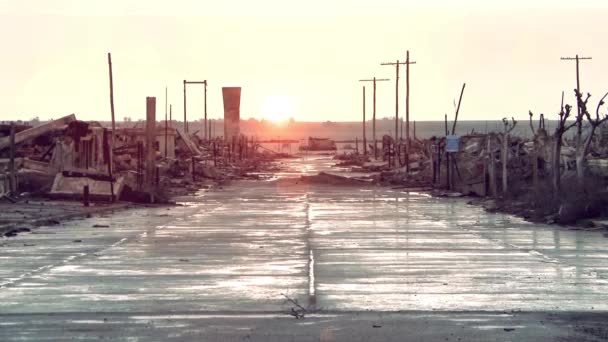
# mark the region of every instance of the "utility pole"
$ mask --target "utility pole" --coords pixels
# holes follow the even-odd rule
[[[399,138],[399,120],[398,116],[399,108],[399,103],[398,99],[399,91],[399,65],[404,65],[405,63],[406,62],[401,62],[398,60],[395,62],[391,62],[381,63],[381,65],[394,65],[396,69],[396,81],[395,86],[396,84],[395,92],[396,90],[395,112],[395,142],[396,144]]]
[[[398,97],[399,93],[399,65],[406,65],[406,87],[407,85],[406,94],[406,107],[407,115],[406,119],[408,120],[406,124],[407,136],[409,140],[409,64],[416,64],[416,61],[409,61],[409,51],[408,49],[405,62],[401,62],[398,60],[395,62],[391,62],[381,63],[381,65],[394,65],[396,69],[396,102],[395,109],[396,107],[395,124],[395,135],[396,141],[399,140],[399,119],[398,115],[399,103]]]
[[[167,158],[168,148],[167,149],[168,139],[168,119],[167,114],[168,116],[167,107],[168,93],[168,89],[166,86],[165,91],[165,139],[164,146],[165,144],[164,153],[165,158]]]
[[[365,111],[366,107],[365,102],[366,98],[365,91],[365,86],[363,86],[363,120],[362,124],[363,132],[363,147],[364,155],[367,155],[366,136],[365,127],[366,129],[366,115]]]
[[[205,134],[204,138],[206,142],[207,141],[209,137],[207,129],[208,122],[207,119],[207,82],[205,79],[204,86],[204,118]]]
[[[391,79],[378,79],[375,77],[371,78],[373,79],[364,79],[359,81],[362,82],[373,82],[373,132],[372,130],[373,135],[374,153],[374,158],[377,158],[377,152],[376,131],[376,82],[381,81],[388,81]]]
[[[186,112],[187,114],[186,95],[186,87],[187,81],[185,80],[183,80],[183,97],[184,103],[183,107],[184,117],[184,132],[188,133],[187,117]]]
[[[407,50],[406,55],[406,60],[405,65],[406,63],[406,135],[408,154],[410,153],[411,142],[410,135],[410,129],[409,108],[409,92],[410,88],[409,81],[409,68],[410,64],[416,64],[416,62],[414,61],[410,61],[409,52],[409,50]]]
[[[564,60],[574,60],[576,64],[576,87],[577,93],[582,95],[580,92],[580,82],[579,61],[582,60],[590,60],[593,58],[591,57],[581,57],[580,58],[578,54],[574,57],[562,57],[559,59]],[[580,139],[582,131],[582,120],[580,120],[578,125],[577,126],[577,135],[578,139]],[[577,112],[578,116],[577,117],[581,115],[581,110],[579,102],[577,98]],[[580,146],[581,141],[577,141],[577,146]]]

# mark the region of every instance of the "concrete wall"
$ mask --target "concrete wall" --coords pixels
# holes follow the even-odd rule
[[[222,87],[224,110],[224,140],[231,141],[235,137],[240,136],[240,129],[239,125],[240,119],[240,109],[241,87]]]

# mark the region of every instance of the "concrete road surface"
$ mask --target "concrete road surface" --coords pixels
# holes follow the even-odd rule
[[[510,216],[487,213],[461,199],[433,198],[423,193],[408,193],[381,187],[352,187],[302,183],[294,177],[329,169],[332,162],[326,157],[309,157],[287,161],[279,179],[236,182],[223,188],[182,199],[183,207],[138,209],[41,228],[14,238],[0,240],[0,340],[62,340],[67,339],[257,341],[474,341],[551,341],[555,340],[596,341],[608,338],[605,322],[608,318],[608,240],[600,233],[527,223]],[[305,315],[295,320],[292,310]]]

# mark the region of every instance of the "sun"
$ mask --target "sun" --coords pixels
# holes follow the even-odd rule
[[[279,123],[284,122],[288,120],[293,117],[294,113],[294,109],[292,104],[290,100],[287,96],[269,96],[265,99],[263,107],[262,114],[264,118],[271,121],[275,123]]]

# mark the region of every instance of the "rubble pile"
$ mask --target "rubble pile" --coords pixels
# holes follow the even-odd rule
[[[510,135],[508,131],[498,133],[478,134],[474,133],[458,136],[455,145],[449,146],[448,137],[433,137],[429,139],[412,139],[409,148],[404,141],[396,142],[389,136],[383,136],[381,147],[375,152],[371,144],[367,155],[354,152],[335,155],[336,167],[348,167],[354,173],[370,173],[376,184],[405,189],[425,189],[438,196],[473,196],[485,199],[472,202],[484,206],[487,210],[511,213],[535,221],[570,224],[589,217],[608,216],[608,134],[608,129],[603,128],[591,142],[589,154],[585,161],[586,169],[583,183],[577,175],[577,151],[575,139],[564,139],[559,155],[559,163],[555,163],[555,139],[542,128],[536,131],[533,138],[524,138]],[[555,165],[559,165],[561,188],[555,190]]]
[[[121,200],[140,202],[161,202],[169,200],[172,196],[194,192],[200,189],[221,185],[233,179],[256,178],[256,173],[261,171],[280,155],[261,151],[259,144],[243,136],[230,142],[219,139],[204,141],[198,137],[173,128],[158,126],[155,133],[153,176],[146,177],[146,132],[144,128],[123,128],[113,131],[95,122],[78,121],[73,114],[35,127],[19,126],[15,127],[13,159],[16,192],[10,182],[9,171],[11,149],[10,126],[0,126],[0,161],[0,167],[4,171],[0,183],[0,195],[12,199],[21,196],[41,196],[55,198],[83,199],[86,191],[90,200],[104,201]]]

